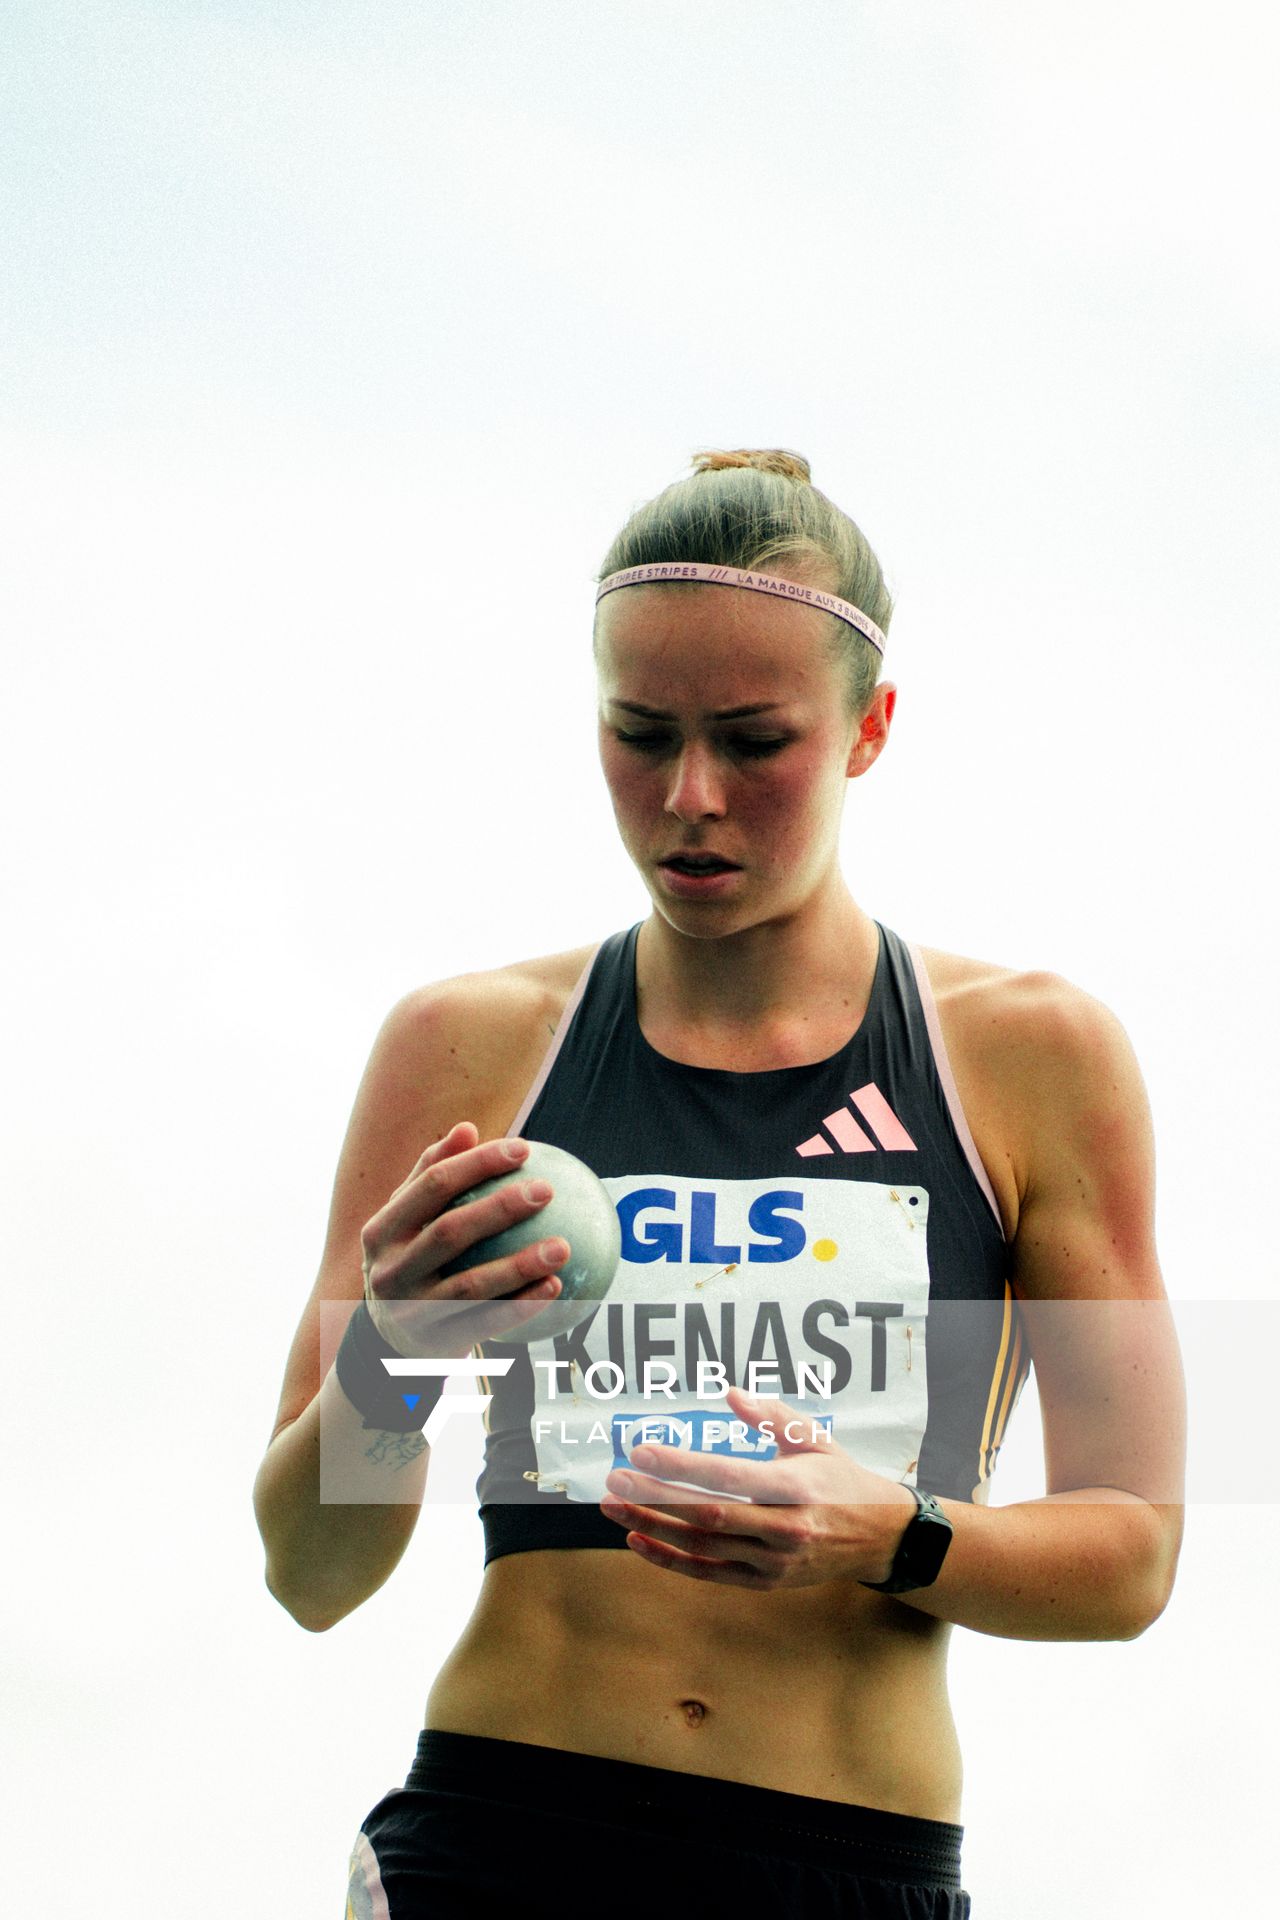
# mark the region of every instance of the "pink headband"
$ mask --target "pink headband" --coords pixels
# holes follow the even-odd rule
[[[598,585],[596,604],[608,593],[626,586],[667,582],[705,582],[758,591],[807,604],[843,620],[861,633],[883,657],[887,637],[870,618],[853,605],[831,594],[777,577],[706,563],[658,563],[621,570],[608,576]]]

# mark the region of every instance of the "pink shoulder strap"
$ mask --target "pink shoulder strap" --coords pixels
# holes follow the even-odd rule
[[[585,991],[586,986],[600,949],[597,944],[577,981],[565,1005],[562,1015],[535,1077],[508,1131],[508,1137],[518,1136],[546,1082],[569,1030],[572,1020]]]
[[[911,958],[936,1070],[944,1092],[953,1125],[973,1175],[990,1206],[1003,1237],[1004,1229],[998,1204],[988,1174],[979,1154],[966,1118],[947,1051],[935,1000],[923,957],[918,945],[907,943]]]

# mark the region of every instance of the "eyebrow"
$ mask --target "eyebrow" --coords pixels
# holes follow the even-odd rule
[[[748,717],[778,710],[782,703],[757,703],[715,712],[712,717],[718,720],[730,720]],[[641,717],[657,720],[674,720],[677,716],[663,710],[657,710],[635,702],[611,699],[608,704]]]

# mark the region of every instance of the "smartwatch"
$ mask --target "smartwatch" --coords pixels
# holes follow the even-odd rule
[[[953,1524],[943,1513],[936,1499],[914,1487],[908,1487],[917,1502],[917,1510],[908,1523],[895,1554],[889,1578],[881,1583],[858,1582],[872,1590],[888,1594],[897,1594],[932,1585],[941,1569],[953,1535]]]

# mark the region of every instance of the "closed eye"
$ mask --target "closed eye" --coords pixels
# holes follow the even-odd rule
[[[733,751],[748,757],[764,757],[779,751],[788,744],[787,738],[763,738],[755,736],[749,736],[732,742]]]
[[[786,737],[736,736],[726,742],[730,751],[743,757],[753,758],[770,756],[789,744]],[[627,731],[615,729],[615,737],[621,742],[642,751],[659,751],[673,745],[673,736],[659,732],[647,731]]]
[[[669,744],[670,736],[654,732],[629,732],[615,729],[616,738],[621,742],[639,748],[654,748]]]

